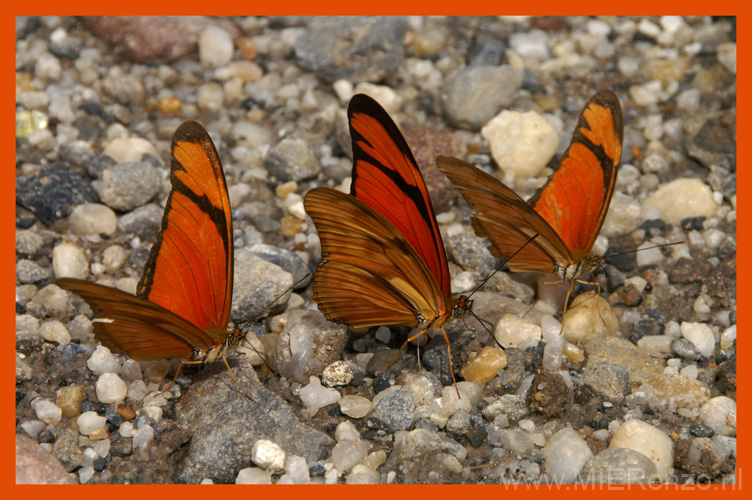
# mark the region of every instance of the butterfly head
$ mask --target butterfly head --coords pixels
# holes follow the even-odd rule
[[[245,337],[245,335],[238,328],[234,328],[229,334],[225,342],[227,349],[232,350],[237,349]]]
[[[464,318],[468,312],[472,308],[473,300],[466,295],[462,295],[457,298],[457,302],[454,307],[452,311],[452,316],[455,318]]]

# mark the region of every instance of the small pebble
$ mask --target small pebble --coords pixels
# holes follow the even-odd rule
[[[117,218],[115,212],[110,208],[102,204],[90,203],[85,203],[74,208],[68,219],[71,231],[75,234],[80,235],[99,235],[103,234],[110,235],[114,234],[117,228]]]
[[[106,418],[97,414],[95,411],[86,411],[79,416],[76,421],[80,433],[87,436],[91,434],[92,431],[103,428],[106,424]]]
[[[380,484],[380,474],[376,471],[366,466],[358,464],[353,467],[350,473],[346,477],[346,484]]]
[[[485,346],[478,355],[471,360],[467,365],[462,368],[460,372],[465,381],[486,383],[493,379],[499,370],[504,369],[507,365],[507,361],[506,356],[503,350],[497,347],[489,346]]]
[[[732,399],[725,396],[718,396],[708,400],[700,409],[700,418],[704,424],[710,427],[718,434],[724,436],[736,436],[736,402]]]
[[[77,417],[80,413],[81,403],[86,399],[82,387],[75,385],[71,385],[58,389],[56,403],[62,410],[62,415],[66,417]]]
[[[285,459],[286,455],[283,449],[278,445],[271,441],[262,439],[255,442],[251,451],[251,459],[254,464],[271,473],[278,473],[284,471]]]
[[[684,178],[674,180],[663,186],[643,201],[642,214],[642,219],[662,219],[677,225],[684,219],[688,217],[712,217],[716,214],[718,207],[710,187],[697,178]]]
[[[368,414],[372,406],[371,402],[365,397],[354,395],[346,395],[340,399],[339,403],[342,413],[352,418],[361,418]]]
[[[60,345],[64,345],[70,342],[72,338],[65,326],[60,321],[52,320],[44,323],[39,327],[39,332],[44,339],[49,342],[54,342]]]
[[[62,413],[62,409],[52,402],[45,400],[39,400],[33,404],[35,414],[37,419],[48,424],[56,424],[61,421]]]
[[[120,373],[120,366],[116,358],[108,348],[101,345],[96,348],[87,361],[88,368],[97,375],[101,375],[105,373]]]
[[[563,335],[566,340],[573,343],[582,343],[594,338],[618,333],[619,322],[615,315],[611,306],[606,300],[592,292],[585,292],[575,298],[562,319],[563,329]]]
[[[693,343],[698,350],[707,358],[711,358],[715,348],[715,339],[712,331],[708,325],[704,323],[683,322],[680,326],[682,336]]]
[[[254,467],[249,467],[240,470],[235,480],[235,484],[272,484],[272,478],[270,473],[260,468]]]
[[[674,455],[673,442],[664,432],[645,422],[633,418],[623,423],[613,437],[609,448],[627,448],[642,453],[654,463],[657,475],[661,481],[665,481],[674,464]]]
[[[556,483],[563,484],[570,484],[574,482],[586,462],[594,455],[583,438],[574,429],[567,427],[557,432],[549,439],[548,443],[542,450],[545,461],[546,470]]]
[[[83,251],[78,247],[71,243],[62,243],[53,248],[52,254],[52,266],[55,277],[59,278],[64,277],[83,279],[87,277],[89,270],[88,263]]]
[[[203,66],[213,68],[221,67],[229,63],[232,57],[234,47],[230,34],[225,30],[216,26],[209,26],[198,36],[198,48],[199,58]]]
[[[489,121],[481,130],[482,137],[489,143],[494,160],[504,173],[515,179],[525,179],[539,175],[557,151],[559,143],[559,136],[546,119],[534,111],[523,113],[505,110]]]
[[[300,389],[299,395],[309,414],[314,415],[322,407],[337,403],[340,400],[341,396],[337,390],[323,387],[317,377],[311,376],[309,379],[309,384]]]
[[[540,326],[529,323],[512,314],[505,314],[498,322],[494,330],[494,336],[499,343],[505,348],[521,346],[530,340],[540,340],[542,337],[542,331]]]
[[[115,373],[103,373],[98,379],[96,383],[96,392],[98,400],[106,404],[117,403],[124,401],[126,397],[128,388],[125,382]]]

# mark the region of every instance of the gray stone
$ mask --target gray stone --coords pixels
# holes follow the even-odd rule
[[[192,433],[188,455],[177,474],[179,480],[189,483],[197,483],[206,478],[210,478],[216,483],[232,483],[238,471],[248,466],[253,444],[260,439],[270,440],[280,446],[289,455],[301,456],[309,463],[327,458],[335,442],[327,435],[300,422],[289,405],[278,396],[264,388],[253,369],[243,357],[231,363],[237,384],[230,377],[223,363],[211,363],[196,377],[189,391],[180,398],[176,405],[176,416],[179,423],[190,428]],[[250,400],[239,391],[240,386],[249,395]]]
[[[448,78],[443,86],[442,99],[445,113],[449,121],[459,127],[474,130],[478,130],[505,107],[511,103],[517,90],[521,87],[524,77],[523,70],[507,65],[502,66],[470,66],[460,70]]]
[[[95,185],[97,192],[103,203],[116,210],[128,211],[145,204],[158,194],[161,183],[161,176],[155,167],[148,161],[123,163],[104,169]]]
[[[61,464],[52,454],[45,450],[34,440],[22,434],[16,434],[15,447],[16,467],[15,484],[77,484],[76,480]]]
[[[397,390],[392,393],[380,399],[367,418],[367,426],[377,429],[383,430],[388,433],[392,433],[399,430],[408,430],[412,424],[414,411],[415,407],[410,390]]]
[[[303,131],[297,130],[286,135],[270,146],[264,160],[264,166],[279,182],[285,182],[293,180],[299,181],[315,177],[321,170],[321,166]]]
[[[467,457],[467,451],[464,446],[447,437],[443,437],[426,429],[416,429],[409,432],[404,439],[396,443],[393,451],[389,456],[385,465],[388,470],[396,469],[402,461],[409,460],[424,454],[434,454],[438,452],[448,453],[454,456],[462,463]]]
[[[292,284],[292,276],[280,267],[256,255],[249,250],[243,248],[235,250],[234,263],[234,286],[231,318],[236,324],[251,321],[255,321],[270,314],[283,310],[289,296],[288,291]]]
[[[157,205],[152,203],[137,208],[125,214],[118,219],[118,228],[121,232],[133,234],[137,236],[143,241],[149,241],[154,240],[162,228],[161,224],[163,213],[163,209]]]
[[[376,82],[389,75],[395,73],[404,58],[404,39],[407,32],[407,23],[404,17],[323,17],[315,17],[310,23],[305,33],[295,42],[295,53],[298,64],[306,69],[314,72],[325,81],[333,82],[343,78],[355,82],[365,81]]]
[[[583,374],[580,380],[579,389],[580,393],[587,399],[596,398],[604,402],[610,402],[619,405],[630,392],[629,374],[623,367],[609,363],[599,362],[588,366],[583,370]]]

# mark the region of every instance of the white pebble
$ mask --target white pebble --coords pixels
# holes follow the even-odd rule
[[[715,228],[711,228],[703,232],[703,237],[709,249],[717,249],[721,244],[726,237],[725,233]]]
[[[331,451],[331,459],[336,469],[341,472],[347,472],[356,465],[361,463],[365,459],[368,454],[368,442],[361,440],[356,441],[342,441],[337,443]]]
[[[222,108],[223,104],[224,95],[222,86],[214,82],[209,82],[199,86],[197,93],[197,104],[199,108],[206,111],[215,112],[219,111]]]
[[[730,327],[726,328],[720,337],[720,348],[725,350],[731,348],[734,344],[736,340],[736,325],[731,325]]]
[[[45,400],[39,400],[35,402],[34,407],[36,418],[41,421],[48,424],[56,424],[60,422],[62,415],[62,409],[52,402]]]
[[[709,314],[711,310],[709,305],[708,305],[703,296],[699,296],[693,303],[693,309],[695,313],[699,316],[705,316]]]
[[[722,65],[729,71],[735,75],[737,71],[737,48],[736,43],[729,42],[721,44],[717,47],[718,61]]]
[[[454,386],[443,387],[441,401],[441,414],[449,419],[457,410],[463,409],[469,413],[472,412],[472,404],[470,400],[467,396],[463,397],[458,396],[457,391]]]
[[[103,403],[108,404],[121,402],[125,400],[127,393],[127,385],[116,373],[103,373],[98,379],[96,383],[96,390],[97,398]]]
[[[132,437],[134,433],[134,427],[132,422],[126,421],[121,424],[118,429],[120,435],[125,438]]]
[[[272,484],[270,473],[262,469],[254,467],[248,467],[250,468],[245,468],[239,471],[235,481],[236,484]]]
[[[308,466],[304,457],[293,455],[287,457],[285,468],[285,475],[292,479],[293,484],[306,484],[310,482],[310,476]]]
[[[359,441],[361,438],[359,433],[357,429],[353,423],[349,421],[345,420],[337,425],[335,432],[335,439],[337,442],[352,441]]]
[[[378,472],[363,465],[358,464],[352,468],[352,470],[349,475],[345,477],[346,484],[380,484],[380,476]]]
[[[64,345],[70,342],[72,337],[64,325],[60,321],[54,320],[43,323],[39,329],[39,332],[46,341],[50,342],[54,342],[60,345]]]
[[[251,451],[251,459],[254,464],[271,473],[278,473],[284,470],[286,452],[278,445],[271,441],[262,439],[255,442]]]
[[[302,402],[307,408],[309,415],[314,415],[322,407],[332,404],[337,403],[341,397],[340,393],[337,390],[323,387],[317,377],[311,376],[309,380],[309,384],[300,389],[299,394]]]
[[[92,466],[86,466],[78,470],[78,476],[80,484],[86,484],[93,476],[95,471]]]
[[[154,438],[154,429],[149,425],[143,425],[141,428],[137,429],[134,434],[132,442],[133,450],[138,450],[142,458],[148,458],[147,449],[148,446]]]
[[[572,343],[581,343],[596,337],[618,334],[619,322],[611,306],[606,300],[592,292],[584,292],[576,297],[566,312],[562,321],[564,339]]]
[[[697,178],[681,178],[670,182],[661,187],[643,202],[642,213],[645,220],[660,218],[674,224],[679,224],[682,219],[689,217],[712,217],[716,214],[718,207],[710,187]]]
[[[57,278],[68,277],[82,279],[87,277],[89,269],[88,263],[83,251],[75,245],[71,243],[62,243],[53,248],[52,254],[52,265],[54,274]]]
[[[372,406],[371,401],[364,397],[356,395],[345,395],[339,400],[340,409],[342,413],[352,418],[362,418],[369,412]]]
[[[118,163],[140,162],[144,154],[148,154],[155,157],[160,157],[153,145],[148,141],[139,137],[116,137],[106,145],[103,153],[112,158]]]
[[[149,417],[156,423],[162,420],[163,413],[163,409],[158,406],[149,405],[143,407],[139,412],[140,415],[144,415]]]
[[[633,418],[623,423],[615,433],[610,444],[609,448],[628,448],[639,452],[648,457],[656,466],[657,474],[661,481],[665,481],[674,464],[674,455],[673,442],[664,432],[645,422]]]
[[[559,144],[559,136],[547,120],[534,111],[523,113],[505,110],[491,119],[481,130],[482,137],[488,141],[494,160],[504,173],[510,175],[516,179],[525,179],[539,175],[556,152]]]
[[[113,235],[117,228],[117,218],[115,212],[108,206],[96,203],[85,203],[74,207],[68,219],[71,231],[75,234],[80,235],[98,235],[102,234]]]
[[[542,450],[545,461],[546,469],[557,484],[569,484],[573,483],[586,462],[594,455],[585,441],[574,429],[567,427],[555,433],[550,439],[548,443]]]
[[[515,315],[511,314],[505,314],[498,322],[494,330],[494,336],[499,343],[505,348],[513,347],[517,348],[530,339],[539,340],[543,337],[541,327],[524,321]]]
[[[715,348],[715,339],[712,331],[708,325],[703,323],[683,322],[680,327],[682,336],[694,344],[706,359],[711,357]]]
[[[21,427],[27,434],[31,439],[37,440],[39,433],[47,427],[46,423],[39,420],[31,420],[22,423]]]
[[[106,423],[106,418],[103,416],[99,416],[95,411],[88,411],[81,414],[76,421],[80,433],[87,436],[93,431],[99,429],[104,428]]]
[[[510,48],[523,59],[536,59],[542,61],[549,59],[548,36],[544,31],[535,29],[529,31],[513,33],[509,40]]]
[[[101,345],[96,348],[87,361],[87,365],[90,370],[96,374],[99,375],[106,373],[114,373],[116,374],[120,372],[120,366],[117,360],[111,352],[110,349]]]
[[[111,442],[108,438],[104,438],[93,443],[92,447],[100,457],[106,457],[110,452],[111,446]]]
[[[412,395],[413,401],[416,407],[424,405],[430,404],[436,395],[434,392],[434,386],[430,379],[425,375],[421,373],[413,373],[415,372],[406,374],[404,388],[410,391]]]
[[[199,59],[204,67],[216,68],[224,66],[230,62],[233,52],[233,43],[230,34],[225,30],[216,26],[209,26],[198,36],[198,45]]]
[[[714,429],[717,434],[724,436],[736,436],[736,402],[732,399],[725,396],[718,396],[708,400],[700,409],[699,415],[702,422]]]
[[[389,87],[374,84],[367,82],[360,82],[355,86],[354,91],[355,94],[360,93],[366,94],[373,98],[391,115],[395,114],[402,107],[402,97]]]
[[[665,335],[648,335],[638,340],[637,343],[638,347],[649,356],[660,358],[666,358],[671,352],[671,344],[675,338]]]

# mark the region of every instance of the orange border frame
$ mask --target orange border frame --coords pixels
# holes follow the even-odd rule
[[[72,5],[45,0],[30,4],[12,4],[9,9],[15,12],[2,15],[2,38],[7,40],[2,45],[2,71],[8,74],[3,95],[15,97],[15,52],[15,15],[51,15],[72,10],[93,15],[110,14],[126,15],[163,14],[173,15],[253,13],[260,15],[281,14],[313,15],[416,14],[487,15],[505,12],[530,15],[567,15],[574,11],[587,14],[633,15],[636,10],[642,15],[662,15],[676,11],[704,12],[721,6],[695,0],[660,2],[642,0],[618,3],[588,0],[570,4],[547,0],[521,4],[506,4],[484,0],[464,4],[419,0],[407,4],[399,0],[384,0],[374,3],[357,3],[340,0],[318,3],[295,0],[281,4],[271,3],[252,4],[235,0],[214,5],[185,0],[175,6],[139,0],[118,4],[85,0]],[[14,428],[15,402],[12,382],[15,378],[15,344],[8,332],[3,348],[1,409],[3,434],[9,439],[2,439],[0,481],[10,487],[9,497],[29,499],[45,493],[72,499],[84,494],[106,495],[110,498],[136,498],[145,494],[184,498],[197,496],[244,497],[261,493],[284,499],[302,495],[308,498],[329,498],[334,495],[353,495],[363,499],[383,499],[386,494],[409,498],[451,498],[465,494],[481,498],[493,498],[508,493],[540,496],[556,492],[557,498],[608,493],[645,494],[655,497],[669,492],[693,496],[721,490],[725,494],[739,491],[742,486],[742,467],[738,466],[738,485],[686,487],[680,486],[641,487],[604,489],[571,485],[549,486],[455,485],[351,486],[347,490],[298,486],[269,490],[275,486],[255,486],[253,490],[220,486],[223,490],[197,491],[202,486],[182,485],[134,485],[128,487],[93,485],[97,492],[87,492],[62,486],[15,485],[15,438],[11,439],[9,429]],[[0,232],[4,237],[0,252],[8,255],[3,274],[9,277],[3,283],[15,283],[15,257],[15,169],[7,169],[8,182],[1,182],[3,206]],[[9,163],[15,165],[15,112],[8,112],[7,121],[0,121],[1,141],[8,141],[4,154]],[[737,137],[745,137],[746,123],[746,99],[744,93],[737,103]],[[747,216],[739,215],[744,226],[737,224],[738,248],[749,248],[752,236],[739,228],[746,227]],[[738,284],[743,285],[750,282],[750,260],[739,259]],[[737,43],[744,40],[746,12],[737,13]],[[738,439],[738,454],[745,460],[749,450],[747,433],[741,433]],[[738,51],[738,74],[744,75],[749,57],[745,51]],[[745,397],[737,401],[740,418],[748,416],[749,401]],[[737,164],[743,164],[748,144],[743,140],[738,143]],[[2,314],[2,320],[9,332],[15,329],[14,316]],[[14,289],[2,288],[3,304],[10,304]],[[746,303],[748,290],[739,285],[737,303]],[[742,186],[747,185],[750,174],[743,168],[737,182]],[[720,10],[743,11],[742,7],[723,6]],[[748,351],[746,341],[739,343],[741,353]],[[747,378],[742,364],[738,369],[740,378]],[[745,384],[738,384],[740,393],[746,393]],[[743,204],[736,212],[749,213]]]

